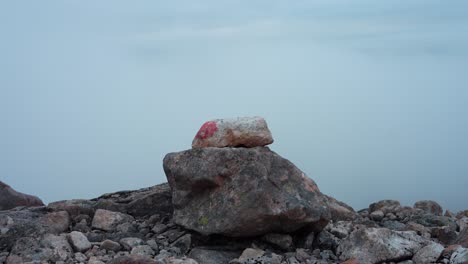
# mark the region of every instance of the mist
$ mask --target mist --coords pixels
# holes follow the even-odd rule
[[[204,122],[216,118],[244,116],[261,116],[266,119],[275,140],[271,149],[294,163],[318,184],[321,191],[360,209],[381,199],[394,199],[411,206],[417,200],[430,199],[453,211],[467,209],[468,163],[468,73],[468,2],[464,1],[242,1],[137,1],[1,1],[0,9],[0,179],[19,191],[37,195],[47,202],[77,198],[93,198],[107,192],[142,188],[167,181],[161,165],[165,154],[190,148],[193,137]]]

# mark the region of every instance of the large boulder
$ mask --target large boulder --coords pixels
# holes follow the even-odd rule
[[[273,152],[268,147],[256,147],[254,148],[208,148],[194,149],[166,155],[163,163],[165,172],[172,190],[174,210],[174,219],[176,223],[205,235],[216,234],[239,237],[252,236],[278,232],[292,232],[303,228],[318,231],[322,229],[329,222],[330,214],[327,204],[327,198],[321,193],[313,180],[309,178],[292,163]]]
[[[242,117],[244,118],[222,119],[217,119],[204,123],[196,135],[192,143],[192,148],[215,147],[237,147],[241,146],[246,147],[251,147],[264,146],[273,143],[273,138],[265,120],[260,117]]]
[[[384,228],[362,228],[351,233],[350,236],[341,242],[337,249],[337,255],[339,255],[341,260],[357,259],[360,264],[370,264],[388,262],[397,262],[406,259],[411,259],[415,253],[429,243],[429,240],[422,238],[412,231],[395,231]]]
[[[43,203],[38,197],[22,193],[16,191],[4,182],[0,181],[0,211],[5,210],[11,209],[20,206],[43,206]]]
[[[415,203],[414,206],[415,209],[420,209],[428,213],[434,214],[440,216],[442,215],[443,211],[442,207],[436,202],[435,201],[427,200],[423,200]]]

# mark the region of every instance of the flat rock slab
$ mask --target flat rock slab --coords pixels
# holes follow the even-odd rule
[[[265,146],[273,143],[273,138],[265,120],[260,117],[241,117],[243,118],[223,119],[217,119],[204,123],[196,135],[192,143],[192,148],[217,147],[250,147]]]
[[[208,148],[194,149],[166,155],[163,163],[165,172],[173,192],[174,219],[177,224],[205,235],[218,234],[236,237],[254,236],[277,232],[282,233],[292,232],[304,228],[317,231],[321,230],[329,222],[330,214],[327,204],[327,198],[321,193],[313,180],[309,178],[293,164],[265,147],[255,148]]]

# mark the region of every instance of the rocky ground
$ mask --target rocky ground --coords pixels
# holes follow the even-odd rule
[[[360,264],[395,263],[450,263],[455,264],[468,263],[468,210],[455,213],[444,211],[435,201],[420,201],[411,206],[405,206],[394,200],[384,200],[372,204],[367,208],[356,212],[348,205],[322,193],[314,182],[294,165],[264,145],[274,142],[265,121],[258,117],[209,121],[203,125],[193,142],[193,149],[167,155],[163,162],[168,183],[133,191],[125,191],[107,194],[92,200],[71,200],[54,202],[45,206],[37,197],[21,194],[0,181],[0,264],[31,263],[115,263],[208,264],[258,264],[263,263],[282,264],[305,263],[309,264],[326,263]]]
[[[334,217],[321,232],[271,233],[259,236],[235,238],[218,235],[203,235],[176,225],[172,219],[171,192],[168,184],[162,184],[150,188],[107,194],[92,200],[75,200],[55,202],[47,206],[21,207],[0,212],[0,263],[188,263],[279,263],[467,263],[468,259],[468,210],[454,214],[446,210],[445,214],[437,203],[430,201],[417,202],[413,207],[399,205],[398,201],[386,200],[371,204],[368,208],[355,213],[342,208],[334,212]],[[142,204],[152,205],[149,209]],[[137,202],[140,206],[133,206]]]

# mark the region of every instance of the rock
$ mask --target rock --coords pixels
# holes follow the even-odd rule
[[[110,240],[106,239],[108,240],[104,240],[101,244],[101,248],[107,250],[117,252],[121,250],[121,245],[117,242]]]
[[[401,206],[399,201],[393,200],[381,200],[381,201],[374,203],[370,204],[369,208],[369,212],[371,213],[378,210],[382,211],[385,214],[389,213],[393,213],[397,211],[397,209]]]
[[[441,216],[443,212],[443,210],[442,208],[437,202],[429,200],[422,200],[424,201],[419,201],[414,204],[414,208],[423,210],[424,211],[428,213],[429,213]]]
[[[108,231],[112,231],[116,229],[118,225],[128,222],[130,222],[135,221],[133,217],[129,215],[117,212],[114,212],[102,209],[98,209],[95,214],[92,223],[92,227],[94,228],[103,230]]]
[[[449,245],[454,243],[456,240],[458,235],[456,231],[451,227],[447,226],[442,226],[444,227],[438,227],[432,228],[431,236],[435,238],[441,243],[445,245]]]
[[[87,264],[105,264],[105,263],[101,261],[96,257],[91,257],[88,262]]]
[[[227,264],[233,259],[240,255],[240,252],[214,249],[197,247],[191,250],[189,255],[187,256],[197,261],[198,263],[203,264]]]
[[[342,239],[348,236],[352,229],[352,222],[346,221],[341,221],[334,223],[329,223],[331,224],[327,225],[326,230],[330,232],[331,234],[340,239]]]
[[[454,219],[444,216],[439,216],[427,213],[423,214],[418,214],[414,215],[411,217],[411,221],[412,221],[427,227],[439,227],[448,226],[450,229],[455,230],[457,229],[457,225]]]
[[[160,234],[164,232],[168,229],[167,225],[161,224],[156,224],[152,229],[152,231],[156,234]]]
[[[466,248],[468,248],[468,228],[464,228],[459,234],[455,242],[455,243],[460,245]]]
[[[319,231],[325,227],[330,218],[326,199],[320,192],[315,182],[308,177],[290,162],[264,147],[254,148],[211,148],[193,149],[177,153],[168,154],[164,159],[164,169],[173,193],[174,215],[175,223],[198,232],[204,235],[217,234],[239,237],[262,235],[268,233],[286,233],[305,228]]]
[[[388,220],[389,221],[384,221],[381,226],[392,230],[400,231],[404,231],[406,226],[406,225],[398,221],[394,221]]]
[[[454,252],[450,258],[450,264],[464,264],[468,263],[468,248],[466,248],[460,247]]]
[[[351,221],[355,219],[358,215],[351,206],[348,205],[340,201],[339,201],[332,197],[325,195],[331,215],[331,220],[335,222],[340,221]]]
[[[319,248],[323,250],[330,250],[335,251],[339,244],[339,239],[329,232],[325,230],[324,230],[319,233],[315,239],[314,244],[314,248]]]
[[[74,254],[74,256],[75,260],[76,260],[81,263],[83,263],[87,260],[87,256],[80,252],[78,252]]]
[[[463,217],[461,218],[456,220],[456,222],[459,228],[458,228],[461,233],[464,229],[468,227],[468,217]]]
[[[171,257],[167,259],[166,258],[165,263],[170,264],[197,264],[199,263],[190,258],[185,257],[181,258],[179,258]]]
[[[264,146],[273,143],[273,139],[266,122],[262,117],[244,117],[243,118],[225,119],[217,119],[204,123],[196,135],[192,143],[192,148],[219,147],[251,147]]]
[[[404,228],[404,230],[409,231],[414,231],[419,235],[426,238],[430,238],[431,236],[431,231],[429,228],[417,223],[412,222],[408,222]]]
[[[158,185],[133,191],[123,191],[105,194],[92,200],[96,203],[95,207],[103,209],[108,208],[114,208],[114,211],[125,213],[135,217],[152,215],[156,212],[163,215],[172,215],[173,208],[172,205],[172,195],[168,183],[164,183]]]
[[[94,215],[94,202],[89,201],[89,200],[80,199],[76,199],[74,200],[67,200],[59,201],[51,203],[48,204],[47,208],[54,211],[67,211],[71,217],[74,217],[83,214],[91,216]]]
[[[252,261],[257,260],[262,257],[265,253],[265,251],[258,249],[250,248],[248,248],[244,250],[239,258],[232,261],[232,263],[245,263],[249,261]]]
[[[38,197],[22,193],[16,191],[4,182],[0,181],[0,211],[7,210],[20,206],[44,206],[43,202],[38,198]]]
[[[68,236],[69,241],[72,246],[75,250],[77,252],[84,252],[91,248],[92,246],[90,242],[88,240],[86,236],[82,233],[77,231],[72,231]]]
[[[148,245],[138,245],[140,246],[135,246],[131,251],[131,255],[132,255],[151,256],[155,254],[154,250]]]
[[[263,240],[273,245],[274,245],[283,250],[287,250],[291,248],[293,244],[293,240],[291,236],[287,234],[283,234],[271,233],[263,236]]]
[[[129,237],[127,238],[123,238],[120,240],[120,244],[122,245],[125,250],[129,251],[133,249],[135,247],[143,244],[143,240],[139,238],[133,237]]]
[[[56,234],[59,234],[65,232],[69,229],[70,223],[70,217],[67,211],[59,211],[57,212],[52,212],[47,214],[40,219],[40,222],[45,225],[49,226],[49,232]]]
[[[186,254],[189,250],[191,246],[192,240],[191,236],[190,234],[186,234],[184,235],[172,243],[171,246],[179,248],[182,254]]]
[[[439,258],[439,257],[444,249],[445,248],[441,245],[437,243],[431,243],[426,246],[425,246],[418,251],[416,253],[413,257],[412,260],[415,264],[420,264],[435,263]]]
[[[369,217],[373,220],[378,222],[382,221],[383,217],[384,219],[384,213],[380,210],[376,210],[378,211],[372,211],[374,212],[370,213]]]
[[[148,256],[131,255],[129,256],[119,257],[112,260],[113,261],[107,262],[110,264],[157,264],[157,262],[150,257]]]
[[[415,232],[409,231],[394,231],[384,228],[367,228],[365,229],[359,229],[351,233],[350,236],[343,240],[337,249],[337,254],[341,260],[357,259],[360,264],[368,264],[395,261],[410,258],[420,249],[428,243],[428,240],[419,237]]]

